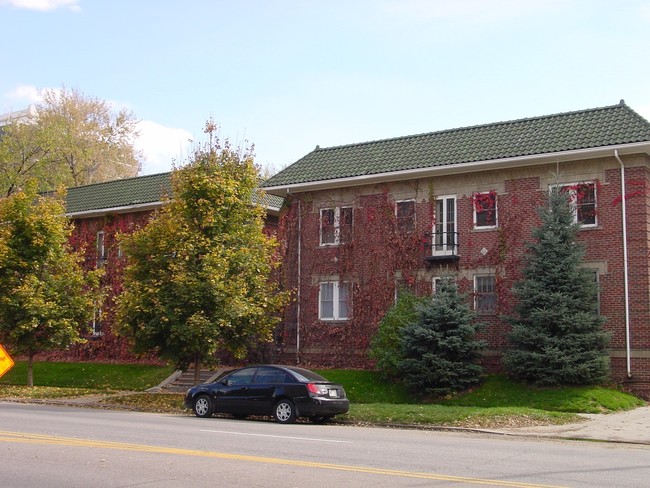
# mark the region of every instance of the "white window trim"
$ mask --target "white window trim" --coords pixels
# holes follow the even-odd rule
[[[352,205],[346,205],[342,206],[330,207],[321,208],[319,212],[319,240],[320,246],[335,246],[341,244],[340,235],[341,231],[340,227],[341,223],[341,209],[346,208],[352,209]],[[334,209],[334,242],[330,242],[326,243],[323,242],[323,211],[329,211]]]
[[[444,278],[441,276],[433,276],[432,279],[432,295],[434,295],[438,292],[438,287],[441,283]]]
[[[103,266],[107,258],[106,253],[106,248],[105,233],[103,230],[97,232],[96,237],[96,267],[99,267]]]
[[[567,191],[570,198],[570,202],[573,219],[573,223],[577,224],[582,228],[593,228],[598,226],[598,201],[597,186],[595,181],[582,181],[578,182],[566,183],[550,185],[549,188],[549,193],[552,189],[557,188],[562,189],[567,188]],[[578,221],[578,212],[576,194],[576,190],[571,188],[579,185],[592,185],[594,190],[594,206],[595,212],[593,224],[584,224]]]
[[[450,199],[454,201],[454,229],[455,237],[458,238],[458,214],[457,195],[442,195],[435,198],[434,203],[434,208],[435,222],[433,223],[432,234],[432,255],[437,256],[444,256],[451,255],[455,252],[458,253],[458,241],[451,245],[448,243],[449,236],[446,230],[448,224],[447,219],[446,204],[443,204],[443,230],[443,238],[442,249],[436,249],[436,236],[437,238],[436,226],[440,217],[437,214],[437,201],[446,201]]]
[[[499,214],[498,207],[498,194],[494,193],[494,202],[495,220],[495,224],[491,225],[478,225],[477,211],[475,201],[472,202],[473,212],[473,221],[474,229],[494,229],[498,227],[498,218]],[[477,195],[488,195],[494,192],[488,191],[486,192],[474,192],[472,197],[474,201]]]
[[[339,305],[339,287],[341,283],[347,285],[348,293],[348,302],[350,302],[350,296],[352,291],[351,282],[342,281],[344,282],[336,281],[324,281],[319,283],[318,308],[318,314],[319,320],[332,322],[337,321],[346,321],[350,319],[350,316],[343,317],[339,316],[340,312]],[[322,299],[321,295],[322,291],[322,285],[329,285],[333,285],[333,291],[332,295],[333,305],[333,317],[323,317],[322,304]],[[349,313],[349,307],[348,308],[348,315]]]
[[[402,287],[401,288],[401,284],[405,281],[403,279],[399,278],[400,279],[395,279],[394,288],[394,303],[397,303],[399,298],[399,292]]]
[[[102,309],[100,308],[94,310],[93,314],[92,325],[91,323],[92,331],[92,337],[100,337],[104,335],[104,333],[101,329],[103,324],[101,319],[102,313]]]

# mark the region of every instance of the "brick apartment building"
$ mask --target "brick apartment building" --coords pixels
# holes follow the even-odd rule
[[[520,277],[526,244],[539,220],[536,210],[551,186],[562,186],[573,203],[576,221],[580,224],[579,240],[587,247],[583,265],[591,270],[599,285],[598,312],[607,318],[606,328],[612,332],[611,349],[613,379],[630,383],[636,390],[650,390],[650,123],[622,103],[613,106],[334,147],[316,149],[265,182],[262,187],[270,194],[286,199],[277,231],[283,246],[283,286],[295,290],[295,300],[287,310],[276,343],[278,361],[337,367],[372,367],[366,352],[381,318],[394,302],[399,286],[407,286],[420,295],[433,293],[438,279],[452,275],[471,298],[482,322],[489,325],[482,334],[490,343],[483,360],[490,370],[498,370],[502,351],[508,347],[508,326],[502,318],[513,310],[512,284]]]
[[[92,359],[115,360],[133,359],[127,342],[113,334],[113,326],[115,319],[114,299],[122,292],[122,274],[125,262],[116,238],[118,233],[131,233],[148,222],[156,210],[160,208],[171,195],[171,173],[160,173],[70,188],[66,196],[66,210],[74,225],[72,244],[74,249],[84,249],[86,268],[102,267],[105,271],[102,282],[105,298],[92,323],[91,332],[86,343],[73,346],[72,350],[55,353],[49,357],[67,359],[74,358],[84,360]],[[271,195],[265,195],[259,203],[266,208],[265,230],[275,234],[282,199]]]

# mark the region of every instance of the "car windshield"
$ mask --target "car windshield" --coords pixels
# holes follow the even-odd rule
[[[296,377],[300,381],[308,382],[313,381],[317,381],[328,382],[328,380],[314,372],[301,368],[293,367],[288,368]]]

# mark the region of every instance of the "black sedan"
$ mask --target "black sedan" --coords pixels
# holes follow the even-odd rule
[[[198,385],[188,390],[184,400],[185,406],[193,410],[198,417],[209,417],[216,413],[232,414],[237,418],[244,418],[251,415],[273,416],[279,423],[291,423],[299,417],[305,417],[317,422],[323,422],[338,414],[348,413],[349,401],[342,386],[331,382],[319,375],[306,369],[292,366],[260,365],[242,368],[227,373],[219,378],[215,382]]]

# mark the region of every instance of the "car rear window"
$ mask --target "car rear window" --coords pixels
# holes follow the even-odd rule
[[[289,369],[296,377],[299,381],[304,381],[308,382],[313,381],[321,381],[328,382],[328,380],[318,374],[308,370],[301,368],[291,367],[287,369]]]

